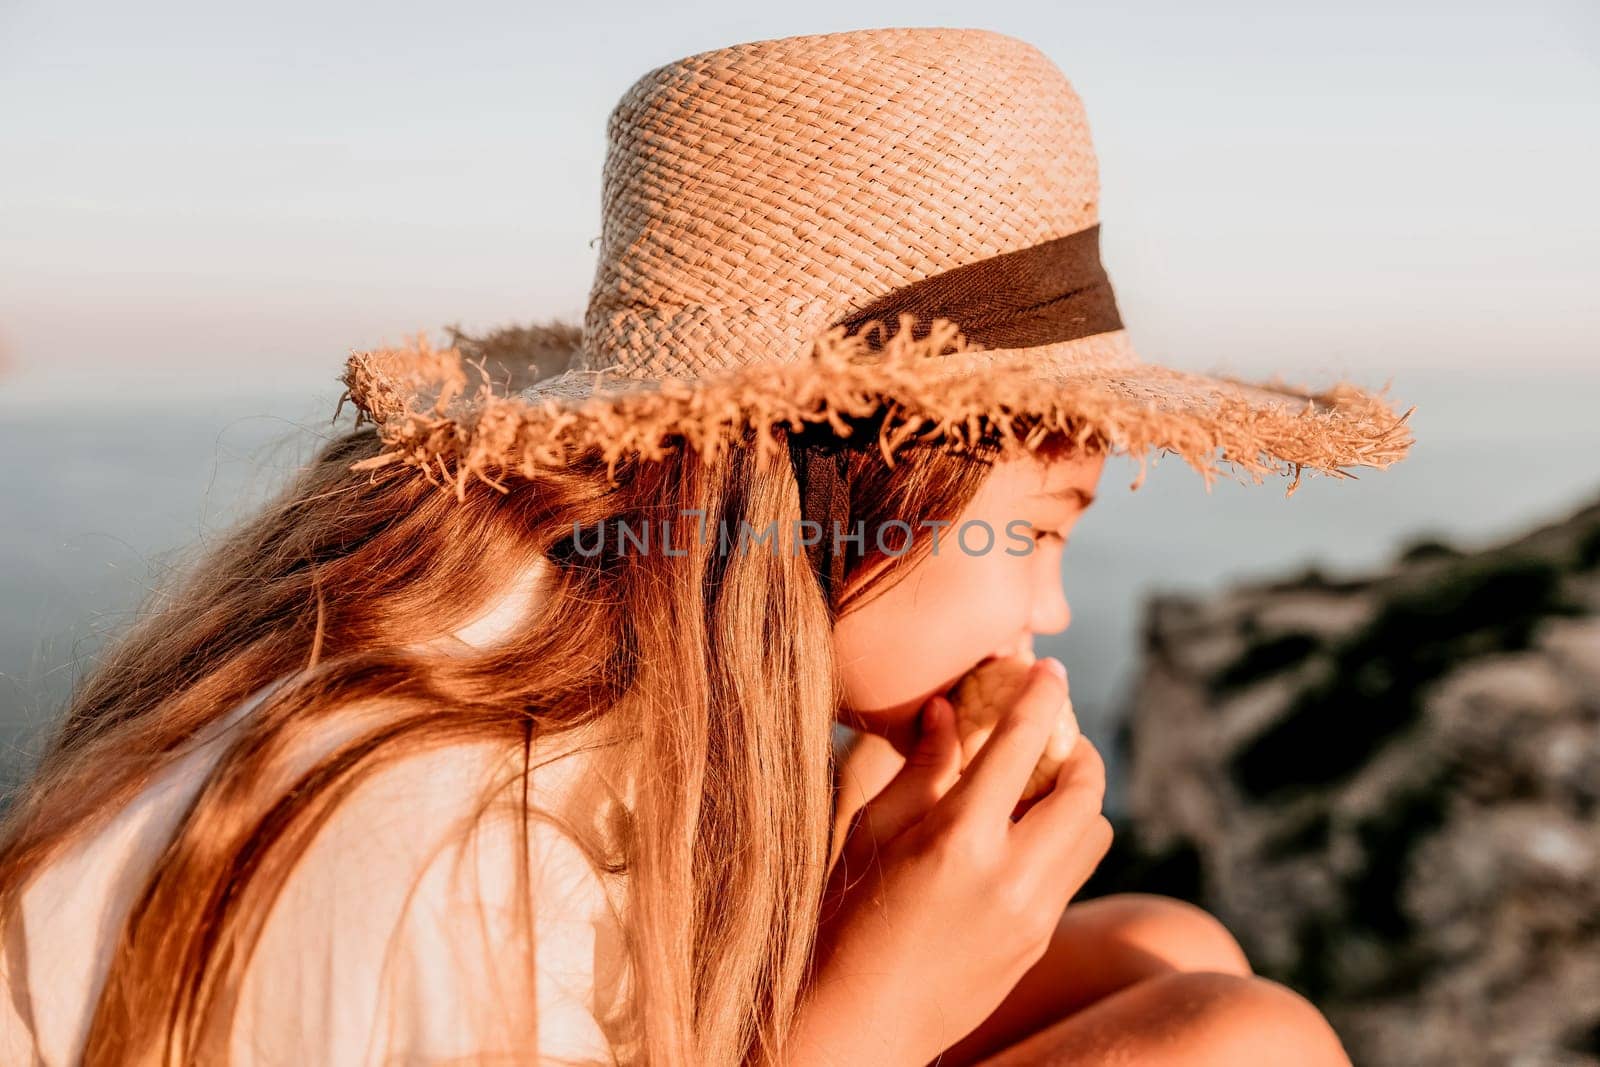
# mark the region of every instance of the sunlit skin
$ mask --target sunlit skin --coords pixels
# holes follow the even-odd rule
[[[1070,904],[1062,914],[1048,950],[979,1027],[945,1050],[940,1066],[1117,1063],[1204,1065],[1248,1062],[1344,1065],[1350,1063],[1331,1027],[1313,1005],[1288,988],[1254,975],[1242,949],[1220,922],[1200,908],[1175,899],[1150,894],[1121,894]],[[1063,633],[1072,621],[1063,568],[1065,544],[1094,499],[1105,464],[1103,455],[1044,463],[1028,457],[998,463],[958,521],[945,531],[939,554],[924,557],[899,581],[840,618],[833,633],[846,697],[839,721],[863,733],[843,765],[837,823],[842,829],[856,808],[893,778],[918,739],[918,715],[926,699],[945,690],[983,658],[1030,647],[1035,636]],[[956,527],[974,520],[986,522],[997,533],[993,549],[978,553],[985,540],[974,526],[968,554],[950,540]],[[1006,534],[1008,522],[1026,520],[1035,548],[1026,555],[1005,552],[1022,546]]]
[[[846,724],[887,739],[901,755],[908,753],[916,737],[916,718],[925,699],[947,688],[986,655],[1008,653],[1030,644],[1034,635],[1062,633],[1070,623],[1070,610],[1061,582],[1064,544],[1094,496],[1105,462],[1104,456],[1048,464],[1023,459],[996,465],[962,515],[945,530],[937,549],[867,603],[841,616],[834,629],[835,646],[844,685],[846,708],[841,717]],[[1023,543],[1006,531],[1012,522],[1027,523],[1010,528],[1033,541],[1032,550],[1022,555]],[[986,537],[982,523],[994,531],[993,547],[984,552]],[[971,522],[964,542],[957,539],[958,531]]]

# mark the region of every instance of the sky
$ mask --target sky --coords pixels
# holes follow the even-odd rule
[[[457,323],[471,330],[555,317],[579,320],[593,275],[606,114],[644,71],[695,52],[760,38],[895,25],[983,27],[1036,44],[1066,73],[1086,103],[1102,171],[1102,254],[1133,340],[1144,358],[1192,370],[1277,371],[1315,383],[1345,375],[1374,386],[1393,374],[1600,373],[1600,209],[1600,7],[1572,0],[1501,3],[1020,3],[594,4],[265,2],[256,4],[0,1],[0,395],[48,403],[68,394],[113,405],[150,395],[329,387],[349,352]]]

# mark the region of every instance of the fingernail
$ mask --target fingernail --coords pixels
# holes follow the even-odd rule
[[[1063,663],[1058,659],[1054,657],[1044,657],[1043,662],[1048,670],[1064,681],[1067,677],[1067,672]]]

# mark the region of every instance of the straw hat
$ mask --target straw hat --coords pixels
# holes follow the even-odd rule
[[[413,345],[352,354],[343,377],[349,398],[378,426],[386,448],[359,468],[405,463],[441,473],[461,492],[470,476],[495,483],[595,452],[612,464],[631,455],[655,459],[688,445],[711,461],[728,445],[791,450],[808,518],[838,513],[841,490],[829,443],[787,434],[814,423],[839,444],[880,448],[887,462],[908,439],[940,439],[965,448],[983,436],[1009,454],[1031,447],[1051,428],[1140,460],[1153,448],[1179,455],[1212,482],[1218,460],[1254,478],[1312,470],[1347,478],[1349,466],[1388,467],[1412,444],[1405,418],[1379,396],[1342,382],[1320,390],[1169,369],[1136,357],[1098,257],[1098,171],[1083,107],[1066,78],[1038,48],[1007,35],[978,29],[886,28],[756,41],[692,55],[643,74],[608,116],[599,260],[582,326],[558,321],[521,331],[513,348]],[[876,441],[845,441],[852,419],[875,414]]]

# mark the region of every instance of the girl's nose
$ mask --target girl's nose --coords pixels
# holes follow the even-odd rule
[[[1035,600],[1028,627],[1036,634],[1056,634],[1062,632],[1070,625],[1071,611],[1063,589],[1058,582],[1053,582],[1044,588]]]

